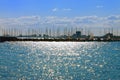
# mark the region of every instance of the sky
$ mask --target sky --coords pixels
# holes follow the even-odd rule
[[[61,27],[62,26],[69,27],[67,26],[76,27],[80,27],[84,28],[85,27],[92,28],[96,29],[95,28],[116,28],[114,29],[120,28],[120,0],[0,0],[0,27],[2,28],[15,27],[19,27],[23,28],[34,27],[35,24],[39,26],[35,27],[37,28],[40,26],[44,27],[45,26],[49,27],[53,25]],[[21,25],[23,26],[18,26]]]
[[[82,16],[88,16],[95,15],[100,16],[115,15],[119,15],[120,13],[120,0],[0,0],[0,17],[11,17],[28,16],[38,15],[41,16],[60,16],[64,17],[63,16],[67,17]]]

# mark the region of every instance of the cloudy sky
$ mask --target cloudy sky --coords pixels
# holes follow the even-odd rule
[[[97,30],[113,28],[115,31],[113,32],[116,32],[117,29],[119,33],[120,31],[120,0],[0,0],[0,26],[1,30],[12,27],[24,29],[31,28],[36,28],[36,29],[40,27],[52,27],[54,24],[54,27],[77,27],[91,29],[91,31],[95,34],[97,33],[94,33],[99,31]]]

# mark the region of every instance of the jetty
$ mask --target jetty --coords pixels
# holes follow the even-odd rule
[[[54,37],[41,37],[35,36],[37,37],[29,36],[24,37],[26,36],[21,37],[23,36],[0,36],[0,42],[13,41],[45,41],[54,42],[52,41],[58,42],[63,41],[64,42],[68,41],[75,42],[89,42],[94,41],[103,42],[107,42],[120,41],[120,36],[114,36],[113,34],[109,33],[103,36],[93,36],[95,37],[87,36],[79,36],[75,37],[75,35],[73,36],[68,36]]]

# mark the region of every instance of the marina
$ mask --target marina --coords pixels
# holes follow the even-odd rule
[[[0,80],[120,80],[120,0],[0,0]]]
[[[63,31],[61,29],[61,31],[57,29],[57,31],[51,32],[51,28],[49,32],[47,28],[46,27],[46,32],[44,31],[42,31],[46,33],[40,33],[39,31],[35,30],[30,30],[30,29],[25,33],[27,34],[23,34],[19,32],[20,31],[15,29],[3,30],[2,33],[4,35],[0,36],[0,42],[11,41],[58,41],[56,42],[63,41],[74,41],[79,42],[94,41],[106,41],[104,42],[113,41],[120,41],[120,37],[117,33],[117,35],[112,32],[114,32],[113,29],[108,32],[105,32],[105,34],[100,36],[97,36],[93,34],[94,32],[93,33],[89,32],[88,33],[90,34],[83,34],[86,32],[81,31],[84,29],[78,29],[80,30],[76,29],[71,30],[73,31],[69,31],[65,30],[64,32],[66,33],[62,34]]]

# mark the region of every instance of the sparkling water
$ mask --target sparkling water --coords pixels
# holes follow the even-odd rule
[[[0,80],[120,80],[120,42],[6,42],[4,43],[0,43]]]

